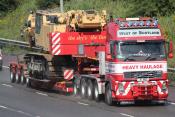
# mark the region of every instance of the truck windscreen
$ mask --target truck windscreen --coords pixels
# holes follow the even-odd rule
[[[165,42],[161,41],[147,41],[143,42],[118,42],[117,45],[117,55],[116,55],[118,59],[121,59],[125,61],[153,61],[162,60],[166,58],[165,51]]]

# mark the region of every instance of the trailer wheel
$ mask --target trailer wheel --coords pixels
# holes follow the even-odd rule
[[[106,104],[107,104],[111,106],[113,105],[112,96],[112,92],[110,84],[108,83],[105,89],[105,100]]]
[[[76,81],[74,81],[73,89],[74,91],[73,90],[73,95],[76,96],[78,95],[78,90]]]
[[[94,98],[96,102],[99,102],[100,100],[99,90],[97,81],[95,81],[94,84]]]
[[[93,100],[94,96],[94,88],[92,80],[88,80],[88,81],[87,85],[88,83],[87,90],[87,96],[89,100]]]
[[[83,78],[81,81],[81,89],[80,87],[81,92],[81,96],[82,98],[86,98],[87,92],[87,84],[85,79]]]
[[[2,65],[0,65],[0,71],[2,71]]]
[[[22,69],[21,74],[21,84],[25,84],[26,82],[26,78],[24,76],[24,71]]]
[[[28,77],[26,80],[26,86],[30,88],[31,86],[31,81]]]
[[[12,70],[10,70],[10,79],[11,83],[14,83],[16,78],[15,77],[15,72],[14,74]]]
[[[16,71],[16,78],[15,76],[16,80],[16,83],[20,83],[20,73],[19,75],[18,71]]]

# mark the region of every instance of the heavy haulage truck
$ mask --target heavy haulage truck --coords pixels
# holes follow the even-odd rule
[[[47,88],[52,88],[77,95],[79,94],[83,98],[99,101],[101,96],[104,95],[105,101],[108,105],[112,105],[114,101],[121,102],[142,100],[159,101],[166,102],[168,95],[167,63],[167,56],[171,58],[173,57],[172,50],[173,50],[171,41],[167,46],[166,41],[158,23],[158,20],[154,18],[118,18],[114,20],[112,19],[106,23],[106,11],[99,12],[92,10],[82,10],[72,11],[74,10],[62,13],[43,11],[36,11],[35,16],[34,39],[31,45],[31,49],[34,46],[41,47],[41,51],[32,53],[25,54],[21,60],[18,63],[14,62],[10,63],[10,78],[12,82],[27,84],[28,87],[35,86]]]

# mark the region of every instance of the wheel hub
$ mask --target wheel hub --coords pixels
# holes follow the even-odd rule
[[[11,81],[13,78],[13,73],[11,72],[10,77]]]
[[[29,82],[29,78],[26,79],[27,85]]]
[[[99,89],[95,88],[95,96],[97,99],[98,95],[98,90]]]
[[[86,87],[82,86],[82,93],[84,96],[85,92],[85,88]]]
[[[20,80],[19,79],[19,77],[17,73],[16,74],[16,81]]]
[[[74,93],[76,96],[77,92],[77,88],[75,84],[74,86]]]
[[[23,74],[21,77],[21,81],[23,84],[24,81]]]
[[[90,87],[88,87],[88,96],[91,96],[92,92]]]

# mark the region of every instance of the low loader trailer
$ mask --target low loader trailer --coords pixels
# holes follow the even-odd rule
[[[87,98],[90,100],[94,100],[99,101],[102,94],[105,98],[105,102],[109,105],[112,105],[115,100],[119,103],[127,101],[135,102],[139,100],[160,101],[166,102],[168,95],[167,62],[167,57],[172,58],[173,56],[172,52],[173,48],[171,42],[167,45],[165,38],[158,23],[158,20],[154,18],[118,18],[105,24],[104,21],[106,16],[104,10],[101,14],[96,11],[82,11],[81,15],[85,14],[85,17],[78,14],[80,11],[74,11],[63,14],[51,13],[43,11],[38,11],[35,15],[35,33],[31,47],[36,46],[42,47],[44,49],[39,53],[37,52],[25,54],[21,61],[17,63],[15,62],[10,63],[10,76],[11,82],[21,83],[24,84],[26,83],[28,87],[34,86],[55,89],[76,95],[79,95],[83,98]],[[93,20],[95,20],[98,19],[92,29],[90,28],[93,24]],[[83,23],[83,18],[87,18],[85,23]],[[74,18],[74,22],[69,20]],[[58,21],[63,18],[62,22]]]

